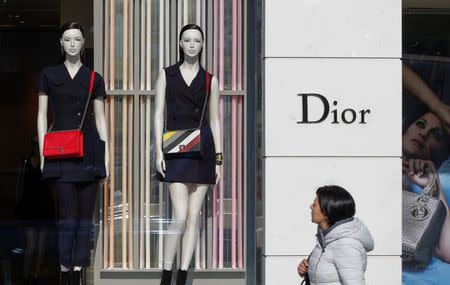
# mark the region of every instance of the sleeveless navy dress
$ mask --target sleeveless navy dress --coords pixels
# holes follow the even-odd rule
[[[180,63],[164,68],[166,80],[166,92],[165,96],[166,108],[166,130],[176,130],[194,128],[199,127],[200,122],[205,101],[207,98],[205,82],[207,72],[201,65],[196,76],[189,87],[186,83],[180,72]],[[210,126],[207,118],[208,112],[208,102],[207,100],[201,128],[201,141],[202,147],[201,156],[184,156],[181,158],[165,157],[166,168],[165,177],[162,177],[158,172],[158,180],[165,182],[174,182],[204,184],[215,184],[215,146]],[[208,72],[208,76],[213,77]]]

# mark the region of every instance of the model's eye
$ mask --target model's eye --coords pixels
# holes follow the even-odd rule
[[[432,134],[435,139],[440,142],[441,141],[444,139],[444,135],[442,130],[437,128],[432,131]]]
[[[195,42],[197,43],[201,43],[201,40],[196,40]]]
[[[423,121],[420,121],[416,122],[416,125],[420,128],[422,129],[426,127],[425,123]]]

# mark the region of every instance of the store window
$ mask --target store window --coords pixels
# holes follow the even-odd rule
[[[155,83],[161,69],[177,61],[179,31],[186,23],[196,23],[204,29],[206,47],[202,59],[204,67],[218,78],[220,90],[220,114],[225,162],[219,184],[208,192],[200,217],[199,238],[191,266],[197,269],[244,269],[244,264],[245,178],[244,174],[246,149],[245,140],[245,54],[244,27],[245,1],[231,0],[170,0],[105,0],[103,7],[103,73],[107,89],[106,111],[110,138],[110,184],[105,184],[101,214],[103,268],[107,270],[124,269],[162,269],[164,234],[171,215],[170,198],[165,185],[156,180],[156,171],[154,161],[153,122]]]

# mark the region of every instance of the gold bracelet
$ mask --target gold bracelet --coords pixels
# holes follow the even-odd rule
[[[216,153],[215,156],[215,164],[218,165],[222,165],[223,163],[223,154],[221,153]]]

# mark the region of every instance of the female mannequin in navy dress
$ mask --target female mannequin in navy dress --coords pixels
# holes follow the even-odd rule
[[[42,156],[44,136],[48,129],[47,116],[48,105],[50,105],[53,117],[52,131],[75,129],[79,127],[88,98],[91,70],[82,64],[81,57],[83,53],[84,35],[81,25],[76,22],[68,22],[61,27],[60,34],[61,51],[63,55],[63,63],[58,65],[44,68],[41,72],[38,87],[39,94],[38,121],[38,131],[41,161],[42,176],[49,184],[55,192],[57,198],[58,212],[58,237],[59,259],[61,266],[61,284],[66,285],[70,276],[72,284],[80,284],[81,268],[90,265],[90,237],[94,209],[99,181],[108,175],[108,151],[107,132],[103,100],[106,95],[105,91],[104,80],[99,74],[95,74],[94,86],[91,99],[82,129],[84,136],[84,156],[80,158],[72,158],[45,160]],[[68,274],[71,266],[73,270],[72,274]]]
[[[220,130],[218,81],[200,65],[202,50],[204,46],[204,33],[198,25],[190,24],[182,28],[179,38],[180,61],[176,64],[165,68],[160,73],[156,85],[155,135],[156,165],[160,181],[168,182],[173,211],[173,216],[164,243],[164,265],[161,284],[170,284],[174,257],[177,251],[177,247],[183,230],[181,262],[181,267],[177,277],[177,285],[184,285],[186,281],[188,268],[197,242],[198,224],[198,218],[203,201],[208,188],[218,182],[222,160]],[[201,122],[201,136],[202,152],[201,157],[194,157],[174,158],[164,157],[162,146],[162,140],[164,128],[168,130],[178,130],[198,127]],[[211,84],[209,95],[206,91],[206,76],[209,76]],[[207,100],[203,120],[201,120],[205,100]],[[164,112],[165,106],[167,111],[165,122]]]

